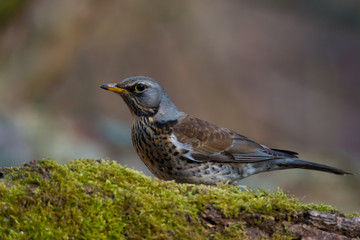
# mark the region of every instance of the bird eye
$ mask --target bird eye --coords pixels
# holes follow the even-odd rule
[[[135,90],[138,92],[142,92],[147,88],[145,84],[141,83],[139,83],[135,86]]]

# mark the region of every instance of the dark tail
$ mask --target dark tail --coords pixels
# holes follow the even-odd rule
[[[352,173],[333,167],[316,163],[297,159],[275,159],[273,160],[261,162],[256,162],[252,163],[252,167],[257,170],[253,174],[267,171],[271,171],[288,169],[292,169],[296,168],[313,170],[326,172],[335,174],[340,175],[352,175]]]
[[[277,164],[280,168],[281,167],[285,169],[288,168],[297,168],[315,170],[320,171],[327,172],[339,175],[352,175],[352,173],[344,171],[344,170],[329,166],[311,162],[297,159],[284,159],[284,161]]]

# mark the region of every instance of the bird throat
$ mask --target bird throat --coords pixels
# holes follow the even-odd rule
[[[129,109],[132,114],[138,117],[152,117],[159,112],[159,107],[144,107],[139,104],[135,99],[125,95],[121,95],[123,99],[126,103]]]

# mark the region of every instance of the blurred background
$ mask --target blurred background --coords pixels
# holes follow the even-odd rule
[[[145,75],[155,78],[162,84],[177,106],[183,111],[236,131],[270,147],[293,150],[301,153],[301,158],[351,171],[359,175],[345,177],[304,170],[290,170],[259,174],[244,180],[243,184],[255,189],[259,187],[272,190],[279,187],[306,202],[330,204],[345,212],[360,211],[360,43],[360,2],[355,0],[286,1],[282,0],[267,1],[235,0],[212,1],[198,0],[169,1],[161,0],[82,1],[62,0],[1,0],[0,8],[0,166],[17,166],[35,159],[51,158],[63,164],[75,158],[108,158],[151,175],[137,156],[132,146],[130,134],[131,115],[120,97],[99,88],[101,84],[115,82],[132,75]]]

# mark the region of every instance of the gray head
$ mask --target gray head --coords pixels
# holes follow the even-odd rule
[[[183,113],[178,110],[160,84],[155,80],[151,78],[143,76],[136,76],[134,77],[130,77],[123,80],[118,83],[109,84],[105,84],[101,86],[101,88],[118,93],[122,97],[129,108],[132,114],[136,116],[141,116],[152,117],[157,120],[160,121],[174,120],[180,117]]]

